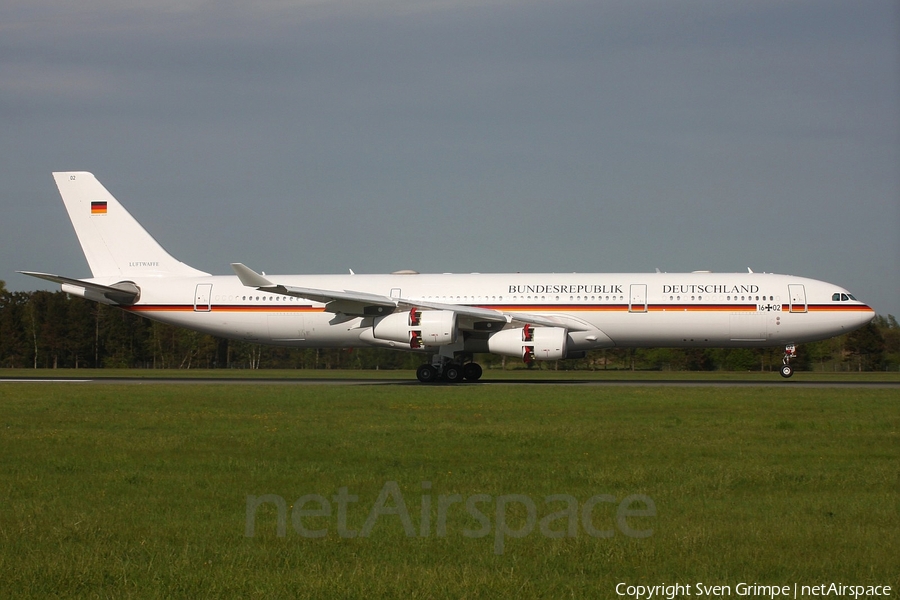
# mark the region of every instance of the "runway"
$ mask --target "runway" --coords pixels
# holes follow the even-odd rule
[[[424,389],[435,387],[469,387],[510,385],[594,387],[700,387],[723,388],[731,387],[798,388],[828,388],[900,389],[900,381],[803,381],[774,378],[770,380],[713,380],[707,379],[687,380],[683,379],[655,380],[613,379],[592,380],[576,379],[486,379],[476,382],[420,384],[416,379],[368,379],[335,377],[331,378],[153,378],[132,377],[70,378],[37,377],[33,378],[0,378],[0,383],[31,383],[35,384],[58,383],[112,385],[231,385],[242,386],[267,385],[290,386],[344,385],[363,386],[420,386]]]

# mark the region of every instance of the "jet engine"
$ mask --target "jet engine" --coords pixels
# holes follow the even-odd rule
[[[396,313],[375,319],[372,331],[375,338],[392,341],[408,343],[412,349],[419,349],[425,346],[437,346],[450,344],[455,342],[457,338],[457,316],[455,312],[442,310],[424,311],[414,308],[408,312]]]
[[[488,349],[491,353],[522,358],[524,362],[529,364],[535,360],[554,360],[566,358],[567,329],[560,327],[532,327],[527,324],[524,328],[506,329],[493,334],[488,340]]]

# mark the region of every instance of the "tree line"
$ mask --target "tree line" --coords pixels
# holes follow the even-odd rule
[[[96,303],[58,291],[9,292],[0,280],[0,368],[45,368],[248,369],[271,368],[310,369],[415,369],[422,361],[422,355],[376,348],[348,349],[309,349],[274,347],[220,338],[149,320],[119,309]],[[550,369],[702,371],[713,370],[746,371],[779,370],[783,348],[746,349],[673,349],[669,348],[625,349],[615,348],[589,352],[585,358],[536,364],[533,368]],[[791,363],[798,370],[841,371],[900,370],[900,329],[895,316],[877,317],[870,324],[850,334],[798,347],[798,358]],[[522,366],[519,360],[484,354],[477,359],[486,369]]]

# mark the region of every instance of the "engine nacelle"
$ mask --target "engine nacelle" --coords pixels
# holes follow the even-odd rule
[[[421,311],[413,308],[410,312],[395,313],[375,319],[372,331],[375,338],[405,343],[409,343],[411,348],[417,349],[427,346],[437,346],[450,344],[456,342],[457,336],[457,314],[452,311]]]
[[[527,325],[522,328],[503,330],[493,334],[488,340],[488,349],[491,353],[522,358],[524,362],[530,363],[536,360],[558,360],[566,357],[567,329],[560,327],[532,327]]]

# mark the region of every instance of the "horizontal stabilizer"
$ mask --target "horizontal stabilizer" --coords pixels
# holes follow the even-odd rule
[[[57,275],[37,272],[17,271],[20,273],[60,284],[64,286],[64,291],[68,291],[65,286],[72,286],[96,293],[117,305],[132,305],[137,301],[140,295],[140,289],[132,282],[124,281],[109,286]]]

